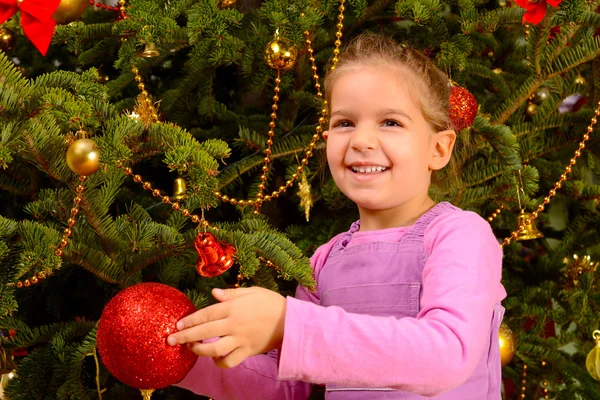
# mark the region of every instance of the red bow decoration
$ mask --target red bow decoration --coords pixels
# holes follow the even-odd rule
[[[523,24],[528,22],[535,25],[542,21],[546,14],[547,8],[547,3],[556,8],[563,0],[542,0],[538,1],[524,0],[515,0],[518,5],[526,9],[525,13],[523,17]]]
[[[49,46],[55,29],[56,23],[52,16],[59,6],[61,0],[0,0],[0,24],[4,23],[20,9],[21,13],[21,24],[26,35],[36,47],[45,56]]]

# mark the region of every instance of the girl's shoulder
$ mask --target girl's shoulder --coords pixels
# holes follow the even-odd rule
[[[444,211],[431,220],[424,232],[424,243],[426,248],[431,249],[442,242],[452,242],[458,246],[470,247],[474,245],[482,245],[500,248],[498,242],[488,221],[478,214],[472,211],[464,210],[454,206],[446,207]]]

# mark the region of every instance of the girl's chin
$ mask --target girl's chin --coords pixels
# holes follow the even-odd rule
[[[361,200],[354,201],[360,209],[369,212],[382,212],[390,209],[391,207],[386,206],[381,203],[382,202],[376,202],[371,199],[369,200],[359,201]]]

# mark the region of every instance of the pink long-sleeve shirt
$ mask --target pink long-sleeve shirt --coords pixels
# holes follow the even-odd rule
[[[359,388],[382,388],[414,394],[411,398],[430,397],[450,393],[470,378],[477,369],[485,368],[486,383],[490,388],[488,394],[473,399],[499,399],[500,360],[485,360],[485,352],[497,347],[497,336],[490,331],[497,328],[502,316],[500,301],[507,295],[501,283],[501,250],[487,222],[474,213],[460,210],[442,202],[421,227],[421,236],[415,234],[415,226],[363,232],[357,231],[358,224],[349,232],[338,235],[317,250],[311,260],[318,287],[314,294],[299,286],[295,298],[287,298],[284,340],[280,351],[248,358],[238,367],[227,369],[217,368],[210,358],[200,357],[192,370],[179,386],[216,399],[306,399],[310,392],[310,383],[327,383],[337,398],[361,398],[335,391]],[[383,253],[378,261],[378,249],[421,237],[423,264],[419,273],[420,282],[406,284],[383,281],[374,286],[370,283],[359,292],[369,294],[369,298],[340,302],[351,305],[326,306],[334,294],[344,296],[344,289],[365,284],[352,285],[353,280],[361,280],[360,273],[328,275],[327,271],[337,271],[328,263],[341,245],[351,261],[359,265],[367,247],[375,250],[365,258],[374,275],[377,270],[410,269],[413,265],[401,266],[402,261],[394,261],[391,266]],[[381,289],[394,289],[411,294],[411,299],[398,297],[399,315],[386,315],[385,307],[394,307]],[[345,287],[329,289],[332,281],[344,280]],[[366,308],[360,305],[361,301],[375,304]],[[405,239],[408,231],[411,239]]]

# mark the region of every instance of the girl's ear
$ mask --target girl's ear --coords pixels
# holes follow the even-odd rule
[[[429,170],[439,170],[445,167],[449,162],[456,139],[456,134],[454,130],[448,130],[444,131],[441,131],[435,134],[432,138],[432,154],[430,158],[429,165]]]
[[[324,139],[327,140],[328,138],[328,131],[324,131],[323,134],[322,133]]]

